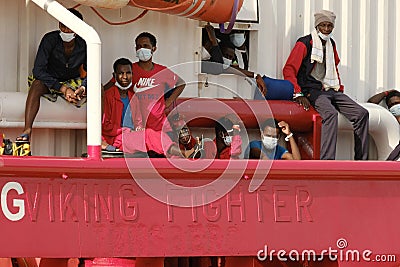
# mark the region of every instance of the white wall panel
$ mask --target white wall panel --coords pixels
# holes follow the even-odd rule
[[[3,65],[0,69],[0,82],[3,91],[14,91],[17,85],[16,74],[18,75],[18,44],[19,40],[18,35],[19,30],[18,9],[18,2],[10,1],[6,1],[2,0],[0,3],[0,31],[1,41],[2,45],[0,51],[0,61]],[[9,18],[8,22],[4,21],[1,21],[5,18]],[[9,16],[12,14],[17,16]]]
[[[334,11],[338,16],[334,33],[341,59],[340,70],[348,93],[360,101],[365,101],[372,93],[389,88],[399,87],[400,79],[398,73],[400,58],[397,48],[400,44],[400,22],[396,15],[400,10],[400,4],[393,0],[370,1],[364,0],[321,1],[313,0],[273,0],[269,1],[260,1],[260,23],[249,27],[252,32],[252,66],[255,71],[282,78],[282,69],[287,57],[297,38],[310,32],[313,24],[313,12],[323,8],[328,8]],[[153,32],[158,38],[158,49],[155,55],[156,61],[169,66],[194,60],[196,51],[198,51],[200,39],[197,21],[150,12],[144,18],[133,23],[121,26],[111,26],[102,21],[88,6],[77,8],[84,14],[85,20],[99,32],[103,43],[102,60],[102,82],[106,82],[111,75],[113,62],[116,58],[124,56],[134,60],[134,37],[142,31]],[[11,91],[26,90],[26,75],[31,71],[36,50],[42,36],[48,31],[57,29],[57,21],[31,3],[25,9],[25,1],[12,1],[0,0],[0,35],[8,38],[2,38],[0,52],[1,68],[0,77],[1,91]],[[129,6],[120,10],[98,10],[110,21],[126,21],[140,14],[141,10]],[[195,70],[191,68],[185,68],[185,75],[193,80]],[[64,6],[71,7],[76,3],[69,1],[63,1]]]
[[[313,13],[323,8],[333,10],[337,15],[336,27],[334,31],[334,38],[337,43],[341,59],[340,71],[348,94],[364,103],[370,96],[376,92],[395,87],[399,87],[399,78],[396,74],[400,57],[397,51],[400,35],[398,14],[399,4],[394,0],[372,1],[361,0],[323,1],[310,0],[300,1],[291,0],[277,1],[260,1],[261,9],[271,10],[268,5],[272,2],[272,8],[276,13],[276,24],[267,23],[262,19],[259,29],[260,43],[268,41],[277,43],[276,50],[268,50],[268,60],[275,58],[277,67],[277,76],[281,78],[281,71],[287,57],[297,38],[309,33],[312,29],[314,20]],[[276,36],[266,36],[264,28],[275,27],[279,29]],[[270,70],[259,64],[259,70],[274,75]]]

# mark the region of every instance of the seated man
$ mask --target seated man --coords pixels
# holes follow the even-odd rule
[[[132,114],[135,110],[131,106],[130,102],[133,96],[133,92],[129,89],[132,85],[132,64],[130,60],[125,58],[121,58],[116,60],[113,66],[114,71],[113,75],[115,79],[115,84],[105,92],[104,99],[103,113],[102,132],[103,139],[102,144],[102,148],[108,152],[114,152],[118,150],[133,154],[138,153],[142,154],[147,153],[151,155],[159,157],[170,156],[176,156],[181,157],[178,146],[171,140],[169,136],[160,131],[149,129],[142,131],[133,131],[135,129],[132,118]],[[124,139],[124,145],[122,142]]]
[[[123,128],[122,137],[123,141],[122,146],[122,150],[126,153],[134,156],[140,155],[140,157],[146,154],[152,158],[160,158],[169,157],[182,158],[181,150],[180,150],[178,145],[174,142],[171,139],[167,134],[161,131],[157,131],[149,128],[142,130],[136,131],[132,131],[127,128]]]
[[[128,90],[132,85],[132,63],[129,59],[123,58],[118,58],[113,65],[113,76],[115,79],[115,84],[108,90],[104,94],[102,130],[102,135],[103,139],[102,144],[102,149],[111,152],[121,150],[122,146],[122,128],[126,127],[129,129],[134,129],[132,118],[132,112],[130,106],[130,102],[134,93],[130,90]]]
[[[377,94],[371,97],[368,101],[368,102],[378,104],[384,99],[387,107],[389,110],[395,117],[399,124],[400,124],[400,92],[396,90],[392,89],[394,90],[385,91]],[[400,159],[400,141],[399,143],[395,148],[390,154],[387,159],[388,160],[394,161]]]
[[[308,110],[311,104],[322,117],[322,126],[320,156],[321,160],[334,160],[336,156],[336,149],[338,130],[338,114],[341,113],[352,123],[354,131],[354,160],[368,160],[368,143],[369,115],[368,111],[344,93],[344,87],[341,81],[338,69],[338,65],[340,61],[335,42],[332,37],[336,16],[333,12],[327,10],[323,10],[314,14],[315,19],[313,31],[309,34],[298,39],[288,58],[283,70],[283,76],[293,84],[295,93],[293,100],[301,105]]]
[[[31,83],[26,102],[25,113],[25,124],[23,132],[16,140],[18,142],[29,142],[31,132],[34,120],[39,110],[40,104],[40,97],[47,94],[50,101],[55,101],[58,94],[62,95],[67,101],[76,105],[79,107],[85,93],[86,83],[86,79],[81,80],[82,67],[86,70],[86,61],[87,57],[86,42],[79,36],[63,24],[59,22],[59,30],[50,32],[44,35],[39,46],[34,64],[33,73],[33,77],[30,77]],[[68,10],[81,19],[83,19],[83,15],[73,8]]]
[[[265,121],[261,126],[261,141],[251,141],[245,152],[245,158],[254,159],[277,160],[283,159],[286,160],[300,160],[301,158],[300,152],[289,126],[285,121],[278,122],[276,119],[270,118]],[[291,154],[288,150],[282,146],[278,145],[278,141],[282,133],[286,134],[285,141],[289,142],[292,152]]]
[[[270,78],[265,75],[261,76],[261,75],[251,71],[240,68],[238,65],[233,63],[233,61],[235,58],[235,49],[233,45],[229,41],[225,41],[220,44],[222,51],[224,63],[223,67],[225,70],[224,72],[238,75],[242,75],[247,77],[252,80],[251,83],[257,87],[254,93],[254,99],[259,100],[292,100],[293,96],[294,88],[291,82],[285,80]],[[253,79],[255,79],[255,84],[253,80]]]
[[[240,121],[232,117],[227,116],[221,118],[216,122],[215,127],[215,132],[216,138],[212,141],[208,141],[204,143],[205,158],[210,159],[238,159],[242,151],[242,140],[240,134]]]
[[[393,114],[399,123],[400,123],[400,92],[394,89],[391,90],[382,92],[375,95],[368,99],[368,102],[378,104],[384,99],[385,99],[385,103],[390,112]]]
[[[172,139],[172,140],[179,143],[179,147],[183,156],[186,158],[193,157],[195,157],[194,153],[196,150],[198,143],[198,139],[194,138],[188,126],[181,115],[179,113],[172,115],[170,118],[170,123],[173,130]]]

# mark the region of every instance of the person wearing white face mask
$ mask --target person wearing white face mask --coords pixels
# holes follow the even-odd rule
[[[291,52],[283,69],[284,78],[292,83],[294,88],[293,100],[303,106],[306,111],[311,105],[318,111],[322,118],[322,123],[321,146],[320,151],[321,159],[328,160],[334,160],[336,155],[336,147],[338,128],[338,111],[342,114],[352,123],[354,131],[354,160],[368,160],[368,141],[369,119],[368,111],[344,93],[344,87],[341,82],[338,70],[338,65],[340,61],[337,50],[336,44],[332,38],[332,34],[335,24],[336,15],[332,12],[327,10],[323,10],[314,14],[315,21],[314,26],[315,27],[311,34],[299,38]]]
[[[219,44],[221,45],[220,46],[222,51],[223,59],[224,64],[223,65],[224,73],[228,73],[247,77],[253,79],[255,79],[255,83],[259,91],[265,96],[267,92],[267,88],[265,83],[261,75],[251,71],[242,69],[236,65],[232,64],[235,58],[235,48],[231,42],[229,41],[224,41]]]
[[[165,66],[153,62],[153,55],[157,49],[157,41],[154,35],[147,32],[143,32],[137,36],[135,40],[136,47],[136,57],[140,60],[132,64],[132,68],[133,76],[132,81],[135,94],[132,100],[137,112],[134,115],[134,123],[136,128],[141,129],[150,128],[157,131],[173,132],[165,114],[165,110],[173,106],[172,105],[185,88],[185,82],[175,73]]]
[[[237,61],[238,67],[245,70],[248,70],[249,65],[248,58],[248,49],[246,45],[246,36],[245,32],[241,31],[232,31],[229,36],[231,42],[235,47],[235,54]]]
[[[367,102],[372,103],[379,104],[385,98],[385,102],[388,109],[397,120],[400,125],[400,92],[394,89],[386,91],[377,94],[369,98]]]
[[[301,158],[300,152],[292,132],[291,132],[288,124],[284,121],[279,122],[271,117],[265,121],[261,126],[261,140],[251,141],[248,146],[245,152],[245,158],[254,159],[278,160],[282,159],[287,160],[300,160]],[[280,138],[281,133],[285,134],[285,140],[289,145],[291,149],[292,153],[291,153],[285,148],[277,144]]]
[[[132,63],[129,59],[123,58],[119,58],[113,64],[115,83],[110,89],[106,91],[104,95],[103,106],[102,133],[102,149],[111,152],[118,150],[122,150],[122,128],[135,129],[132,118],[132,111],[130,106],[130,102],[133,96],[132,85]]]
[[[240,130],[242,122],[233,114],[221,118],[216,122],[215,127],[215,140],[211,141],[204,142],[205,158],[210,159],[238,159],[242,151],[242,140],[240,134]]]
[[[103,154],[122,151],[132,154],[140,153],[140,156],[147,156],[147,153],[155,153],[159,155],[177,156],[181,156],[179,148],[166,134],[150,129],[146,129],[142,131],[136,131],[133,122],[132,115],[135,111],[135,107],[131,101],[133,96],[132,83],[132,62],[128,59],[124,58],[120,58],[115,61],[113,67],[114,71],[113,75],[115,79],[115,84],[105,92],[104,96],[103,107],[102,132],[102,144]],[[115,154],[122,157],[122,154]]]
[[[77,35],[70,29],[61,23],[59,23],[59,30],[53,31],[45,34],[40,43],[36,56],[33,69],[33,73],[28,80],[30,87],[26,101],[25,114],[25,126],[22,134],[16,138],[16,142],[29,142],[33,123],[40,107],[40,97],[44,96],[53,102],[57,100],[57,96],[61,95],[64,99],[78,107],[85,101],[86,81],[86,63],[87,56],[86,43],[81,37]],[[82,20],[83,18],[82,14],[73,8],[68,10]]]
[[[385,98],[385,102],[388,109],[396,119],[400,125],[400,92],[394,89],[391,90],[385,91],[377,94],[368,99],[368,102],[378,104]],[[400,161],[400,141],[399,143],[395,148],[390,154],[387,159],[387,160],[394,161]]]

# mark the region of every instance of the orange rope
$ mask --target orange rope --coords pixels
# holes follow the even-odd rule
[[[140,19],[145,16],[148,12],[148,10],[145,10],[135,18],[132,19],[124,22],[112,22],[108,20],[98,12],[95,8],[91,7],[90,7],[102,20],[111,25],[123,25],[131,23]]]
[[[105,22],[111,25],[123,25],[131,23],[140,19],[145,16],[148,12],[148,10],[145,10],[135,18],[124,22],[112,22],[108,20],[98,12],[95,8],[91,7],[90,7],[95,13],[96,14]],[[73,7],[74,9],[82,5],[80,4],[78,4]]]
[[[137,4],[135,1],[136,0],[130,0],[130,2],[135,6],[144,9],[148,9],[154,11],[164,11],[173,10],[177,8],[179,8],[186,5],[190,5],[191,4],[193,0],[187,0],[180,3],[180,4],[169,7],[163,8],[151,8]]]

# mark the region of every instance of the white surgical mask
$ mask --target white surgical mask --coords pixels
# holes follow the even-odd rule
[[[397,117],[400,116],[400,104],[395,104],[397,105],[392,106],[389,110],[393,115]]]
[[[136,55],[139,60],[145,62],[151,59],[152,55],[152,50],[147,48],[140,48],[140,49],[136,51]]]
[[[223,58],[223,63],[224,61],[223,68],[225,69],[229,68],[231,66],[232,62],[233,61],[224,57]]]
[[[224,136],[223,139],[226,146],[230,146],[232,142],[232,136],[226,135],[228,136]]]
[[[127,90],[132,86],[132,82],[131,81],[129,85],[125,87],[118,83],[120,82],[116,81],[115,84],[119,89],[123,90]]]
[[[60,35],[61,39],[65,42],[68,42],[72,41],[75,37],[75,33],[65,33],[61,31],[60,30]]]
[[[328,35],[326,35],[320,32],[318,32],[318,35],[322,40],[327,41],[331,38],[333,34],[331,33]]]
[[[235,33],[230,35],[230,39],[232,43],[235,47],[240,47],[244,44],[246,39],[245,38],[245,34],[243,33]]]
[[[262,136],[262,142],[265,148],[269,150],[270,150],[274,149],[277,145],[278,141],[278,138],[271,137],[267,136]]]
[[[201,59],[204,60],[210,60],[211,58],[211,56],[207,49],[206,50],[203,46],[202,48],[201,55]]]

